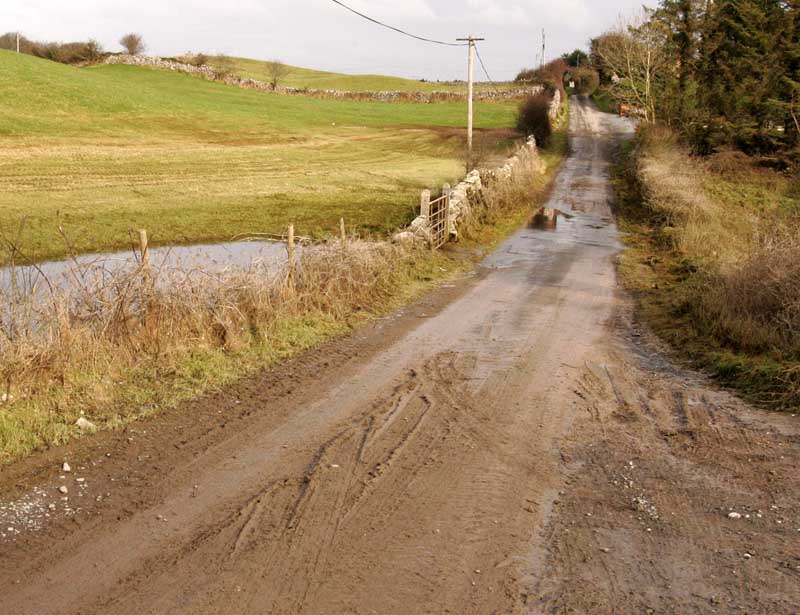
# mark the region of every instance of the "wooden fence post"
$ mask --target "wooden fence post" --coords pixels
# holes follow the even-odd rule
[[[431,191],[426,189],[422,191],[421,195],[420,206],[420,215],[428,220],[430,217],[430,211]]]
[[[149,251],[149,244],[147,232],[145,229],[139,229],[139,243],[141,258],[141,272],[145,282],[148,294],[152,294],[153,290],[153,280],[150,266]]]
[[[151,319],[150,318],[151,308],[154,291],[154,283],[150,266],[149,253],[149,245],[147,231],[144,229],[139,229],[139,244],[141,256],[141,264],[140,269],[144,284],[142,295],[142,304],[145,326],[149,328]]]
[[[148,237],[146,229],[139,229],[139,238],[141,258],[142,268],[149,268],[149,254]]]
[[[288,274],[289,282],[292,287],[294,286],[295,270],[295,248],[294,225],[290,224],[288,227],[287,250],[288,262]]]
[[[347,246],[347,239],[345,222],[343,216],[340,220],[340,237],[343,251]]]
[[[445,214],[446,218],[445,229],[445,242],[449,241],[451,230],[450,213],[451,215],[450,201],[451,187],[449,183],[445,183],[443,186],[442,193],[445,198]]]

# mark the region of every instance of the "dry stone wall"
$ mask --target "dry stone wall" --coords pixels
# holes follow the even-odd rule
[[[562,98],[560,89],[556,89],[552,100],[550,104],[550,116],[552,120],[556,120],[561,112],[562,102]]]
[[[420,103],[451,102],[466,100],[466,93],[446,91],[422,92],[381,91],[373,92],[362,92],[298,88],[279,86],[274,89],[269,83],[233,75],[220,75],[213,67],[206,65],[197,66],[154,56],[134,56],[125,54],[109,55],[105,60],[105,64],[119,64],[149,67],[195,75],[210,80],[220,81],[227,84],[249,89],[274,92],[287,95],[298,95],[330,99],[361,100],[372,100],[386,102],[416,102]],[[483,90],[475,92],[475,100],[513,100],[536,94],[542,91],[542,86],[528,86],[530,87],[505,90]]]
[[[209,65],[197,66],[152,56],[136,56],[120,54],[107,56],[106,64],[119,64],[150,67],[196,75],[206,79],[219,81],[244,88],[276,92],[291,95],[303,95],[328,98],[415,102],[429,102],[463,100],[467,97],[463,94],[450,92],[421,93],[417,92],[350,92],[334,90],[311,90],[281,87],[274,90],[269,83],[229,75],[221,76]],[[449,217],[450,240],[457,240],[459,227],[472,217],[473,201],[483,188],[486,180],[509,181],[518,165],[530,165],[544,173],[544,164],[539,155],[535,140],[531,137],[503,166],[493,170],[473,170],[461,182],[451,189]],[[408,228],[394,235],[393,241],[431,245],[430,222],[426,216],[420,214]],[[520,98],[541,92],[542,86],[533,86],[526,89],[475,93],[478,99],[492,100]],[[550,109],[551,118],[556,119],[561,111],[561,91],[556,90]]]
[[[524,145],[500,167],[490,170],[473,170],[450,191],[449,216],[450,241],[458,240],[460,228],[472,218],[474,205],[483,189],[487,183],[509,181],[517,169],[526,167],[540,173],[544,173],[546,169],[544,162],[539,155],[535,139],[531,136]],[[431,230],[430,221],[426,215],[420,214],[408,227],[393,236],[393,242],[431,246]]]

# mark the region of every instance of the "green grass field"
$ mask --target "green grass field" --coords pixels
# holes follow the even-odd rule
[[[297,88],[324,89],[358,92],[390,91],[409,92],[428,92],[439,91],[466,92],[466,84],[423,81],[383,75],[355,75],[315,70],[287,65],[289,73],[280,80],[280,85]],[[231,58],[234,68],[233,72],[239,76],[262,81],[270,81],[264,61],[244,58]],[[490,89],[492,85],[485,83],[477,83],[476,89]],[[493,86],[499,89],[512,88],[511,84],[504,83]],[[213,57],[209,63],[213,66],[215,62]]]
[[[384,235],[411,219],[419,190],[457,179],[462,174],[464,103],[423,104],[338,101],[277,95],[245,90],[170,72],[127,66],[104,66],[80,69],[0,50],[0,234],[14,237],[22,227],[22,247],[37,260],[64,256],[66,249],[56,232],[61,224],[77,251],[104,251],[128,247],[131,228],[147,228],[155,244],[221,241],[242,233],[280,232],[291,222],[302,235],[321,235],[334,230],[340,217],[362,231]],[[507,145],[515,109],[514,102],[477,104],[476,127]]]

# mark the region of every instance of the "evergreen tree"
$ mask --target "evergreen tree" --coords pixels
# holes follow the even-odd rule
[[[699,44],[701,36],[700,25],[706,4],[705,0],[662,0],[661,6],[653,13],[652,19],[661,23],[666,33],[665,45],[668,56],[673,59],[674,73],[668,76],[670,81],[664,84],[671,102],[663,115],[685,126],[693,118],[697,95],[696,76]]]
[[[780,61],[784,70],[774,102],[775,106],[783,116],[783,123],[786,145],[787,149],[793,152],[795,163],[800,162],[800,96],[800,0],[790,0],[785,3],[786,13],[781,44],[782,56]]]
[[[786,11],[784,2],[777,0],[719,0],[710,5],[705,19],[702,55],[698,75],[703,92],[701,102],[707,116],[709,127],[707,144],[711,149],[722,144],[736,144],[746,151],[752,152],[769,150],[774,147],[774,133],[771,127],[771,119],[774,115],[774,105],[771,101],[782,80],[784,69],[780,64],[782,32],[785,28]]]

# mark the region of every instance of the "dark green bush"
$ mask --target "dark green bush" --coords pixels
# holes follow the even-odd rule
[[[533,135],[539,147],[545,148],[549,146],[552,136],[552,128],[550,116],[550,111],[551,97],[545,94],[537,94],[526,99],[520,106],[517,117],[516,127],[519,132],[529,136]]]
[[[578,68],[570,71],[572,79],[575,83],[575,87],[576,93],[582,96],[591,96],[598,89],[600,80],[598,72],[589,68]]]

